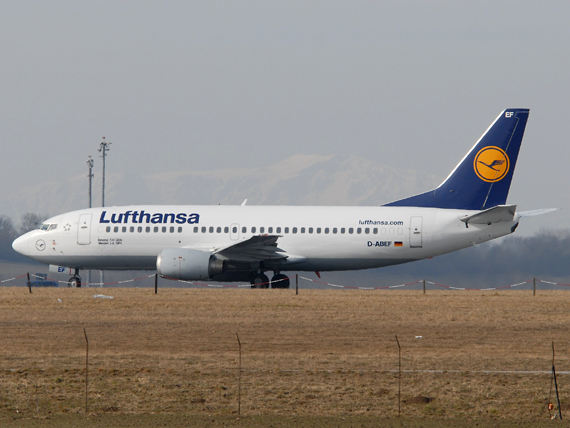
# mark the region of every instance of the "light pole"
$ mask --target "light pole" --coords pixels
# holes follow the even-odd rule
[[[92,172],[93,164],[94,162],[90,155],[88,158],[87,162],[88,170],[88,175],[87,175],[89,182],[89,191],[88,189],[89,197],[89,208],[92,208],[92,177],[93,179],[94,175]],[[91,270],[88,270],[88,280],[86,285],[88,288],[91,282]]]
[[[105,141],[105,137],[102,137],[103,141],[100,144],[100,148],[97,150],[102,153],[101,156],[103,160],[102,167],[102,207],[105,207],[105,168],[106,152],[109,151],[109,147],[111,144],[111,142],[107,142]]]
[[[106,142],[104,137],[102,137],[103,141],[100,144],[98,151],[102,153],[101,156],[103,160],[102,167],[102,207],[105,207],[105,167],[106,153],[109,149],[111,142]],[[102,289],[104,282],[104,273],[102,269],[100,272],[100,286]]]
[[[89,208],[92,208],[92,177],[93,179],[94,175],[92,172],[93,164],[94,162],[90,155],[88,158],[87,162],[88,168],[88,175],[87,175],[89,182],[89,191],[88,189],[89,195]]]

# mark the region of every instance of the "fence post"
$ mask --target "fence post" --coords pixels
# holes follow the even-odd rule
[[[398,385],[399,389],[398,390],[398,416],[400,416],[401,408],[401,349],[399,341],[396,334],[395,334],[396,342],[397,340],[399,358],[398,375],[399,384]]]
[[[537,295],[536,294],[536,278],[533,278],[533,296]]]
[[[157,294],[158,278],[158,273],[156,273],[155,276],[155,294]]]
[[[298,295],[298,281],[299,283],[298,278],[298,274],[296,274],[296,295]]]
[[[31,294],[32,294],[31,284],[30,279],[30,275],[28,271],[27,276],[27,281],[30,295]]]
[[[423,294],[426,294],[426,282],[424,278],[423,281]]]
[[[552,341],[552,356],[553,354],[552,363],[552,373],[554,382],[557,401],[558,407],[558,415],[560,420],[562,420],[561,405],[560,406],[559,392],[558,388],[556,375],[554,361],[555,357],[554,344]]]
[[[85,389],[85,413],[88,414],[88,366],[89,346],[88,338],[87,336],[85,326],[84,328],[84,334],[86,342],[86,363],[85,380],[86,384]]]
[[[241,341],[240,341],[238,333],[236,331],[236,336],[238,341],[239,351],[239,362],[238,366],[239,371],[238,378],[238,416],[240,416],[241,412],[241,384],[242,362],[242,352]]]

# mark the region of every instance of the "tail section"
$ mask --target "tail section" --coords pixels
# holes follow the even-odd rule
[[[506,109],[498,117],[440,186],[431,191],[387,204],[384,206],[403,206],[426,207],[473,210],[483,210],[505,204],[510,186],[529,113],[529,109]]]

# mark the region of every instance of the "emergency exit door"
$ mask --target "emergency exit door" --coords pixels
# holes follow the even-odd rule
[[[411,218],[410,225],[410,248],[422,248],[422,229],[423,217],[416,216]]]

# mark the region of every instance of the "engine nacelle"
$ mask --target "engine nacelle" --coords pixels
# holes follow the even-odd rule
[[[211,253],[197,250],[178,248],[173,249],[167,249],[162,251],[157,258],[157,270],[160,275],[171,278],[185,280],[206,280],[223,273],[223,261],[215,258]]]

